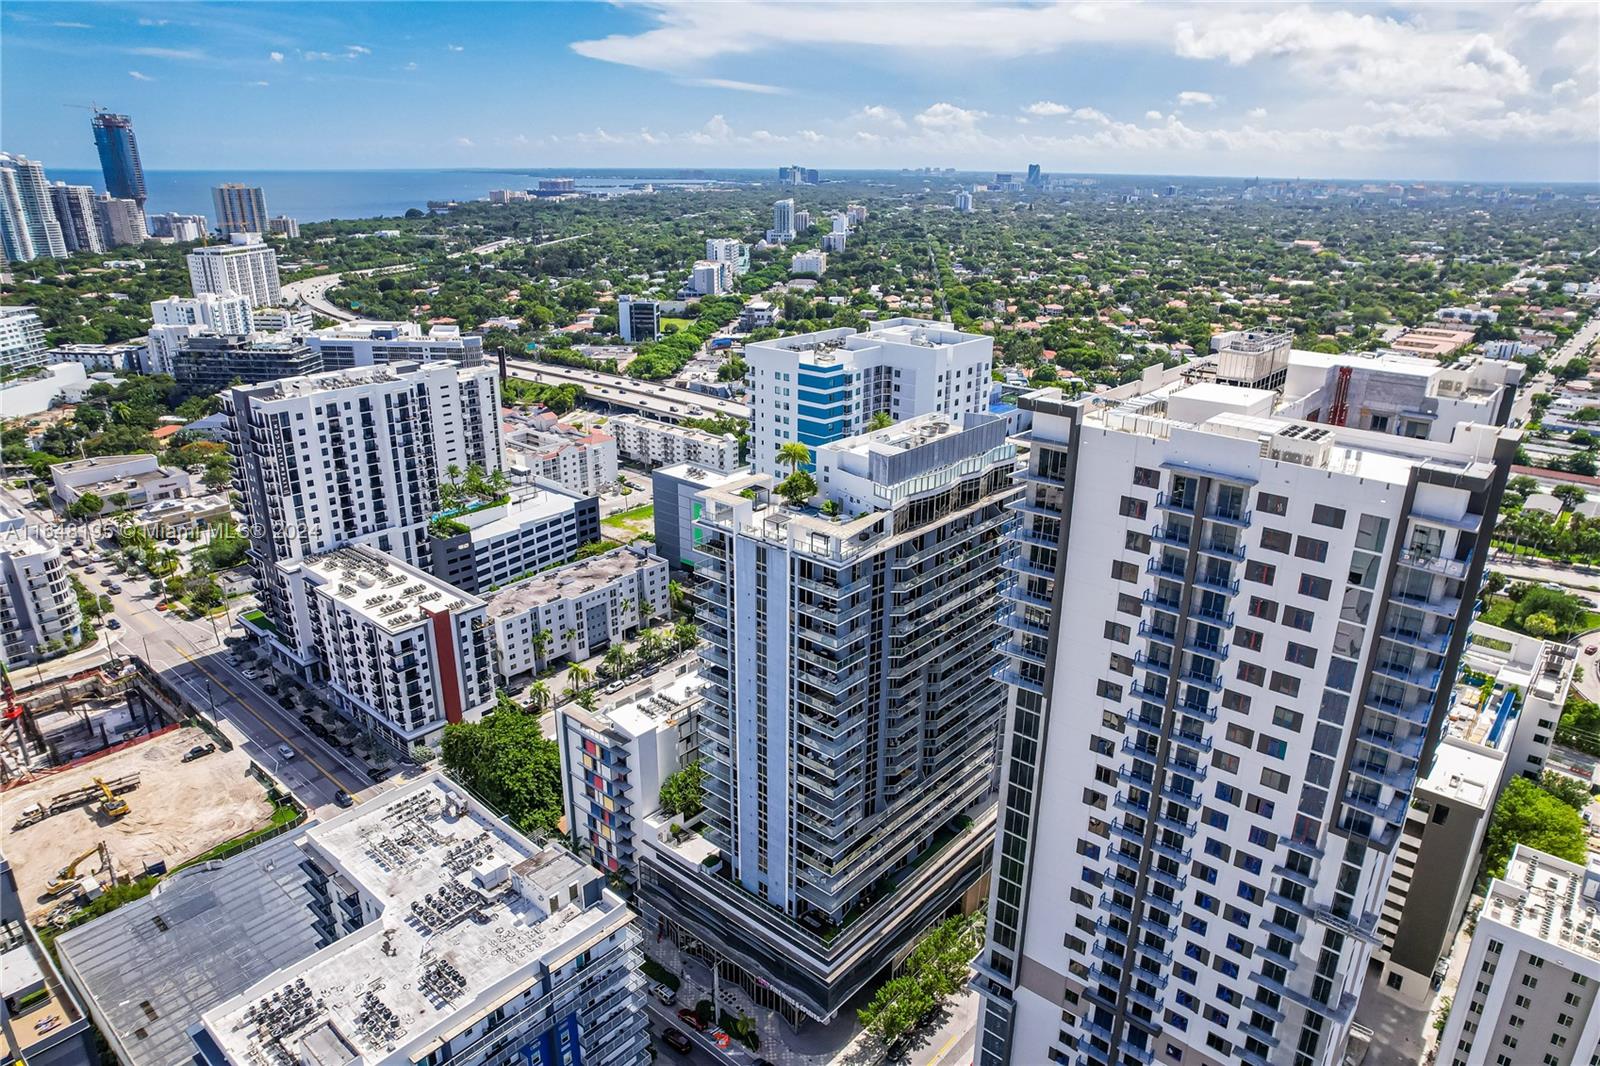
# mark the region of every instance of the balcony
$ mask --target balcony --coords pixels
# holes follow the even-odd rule
[[[1167,596],[1161,595],[1152,590],[1145,590],[1141,595],[1141,602],[1155,609],[1175,614],[1181,612],[1181,599],[1176,596]]]
[[[1442,655],[1448,648],[1454,627],[1453,622],[1441,633],[1425,634],[1420,631],[1393,626],[1386,629],[1380,634],[1381,638]]]
[[[1163,677],[1170,677],[1172,670],[1172,662],[1153,659],[1144,653],[1139,651],[1134,657],[1134,667],[1155,673]]]
[[[1197,826],[1187,821],[1176,818],[1167,813],[1167,809],[1164,805],[1155,816],[1156,823],[1164,829],[1176,832],[1188,838],[1192,838],[1197,833]]]
[[[1211,737],[1176,730],[1170,737],[1172,743],[1186,748],[1202,755],[1208,755],[1213,749],[1213,741]]]
[[[1134,915],[1131,909],[1119,903],[1115,902],[1109,894],[1101,894],[1098,899],[1099,905],[1102,909],[1130,923],[1134,922]]]
[[[1219,573],[1197,572],[1194,579],[1195,587],[1206,590],[1218,592],[1230,597],[1238,594],[1241,586],[1239,579],[1226,577]]]
[[[1174,955],[1170,952],[1156,947],[1141,940],[1137,940],[1133,945],[1134,950],[1157,962],[1163,967],[1170,967],[1174,960]]]
[[[1113,806],[1122,811],[1142,817],[1148,816],[1150,809],[1148,802],[1141,802],[1133,800],[1125,792],[1118,792],[1113,799]]]
[[[1024,641],[1012,640],[1001,644],[998,650],[1003,654],[1028,661],[1042,667],[1048,665],[1049,659],[1046,651],[1030,647]]]
[[[1186,684],[1206,689],[1214,693],[1220,692],[1223,688],[1224,680],[1221,676],[1205,674],[1195,670],[1191,669],[1180,673],[1178,680]]]
[[[1119,766],[1115,775],[1124,782],[1146,790],[1152,789],[1154,785],[1153,774],[1142,773],[1130,766]]]
[[[1369,694],[1363,701],[1366,708],[1409,723],[1419,725],[1426,725],[1433,711],[1433,704],[1431,700],[1419,701],[1399,701],[1380,698]]]
[[[1443,575],[1458,580],[1464,580],[1467,576],[1471,560],[1456,560],[1444,559],[1431,552],[1418,550],[1402,550],[1399,554],[1399,562],[1403,566],[1433,574]]]
[[[1207,521],[1215,522],[1241,529],[1246,529],[1251,527],[1253,519],[1253,512],[1245,509],[1217,507],[1213,506],[1207,510],[1205,517]]]
[[[1172,546],[1181,550],[1187,550],[1191,544],[1192,536],[1192,531],[1183,527],[1160,525],[1152,526],[1151,540],[1163,544]]]
[[[1159,509],[1175,513],[1193,516],[1196,512],[1194,498],[1189,495],[1175,495],[1164,491],[1157,494],[1155,505]]]
[[[1346,793],[1342,798],[1345,805],[1370,815],[1375,819],[1391,823],[1398,823],[1404,820],[1407,804],[1404,796],[1400,796],[1387,803],[1358,794]]]
[[[1155,864],[1147,870],[1148,876],[1171,890],[1176,894],[1180,894],[1185,890],[1187,883],[1187,875],[1168,873]]]
[[[1154,626],[1147,622],[1139,621],[1137,632],[1139,636],[1145,638],[1174,647],[1176,646],[1176,634],[1174,630],[1165,629]]]
[[[1186,865],[1192,860],[1192,849],[1181,849],[1165,842],[1158,837],[1152,839],[1149,844],[1151,850],[1182,865]]]
[[[1415,764],[1411,770],[1393,770],[1382,764],[1360,759],[1351,761],[1350,767],[1351,771],[1367,779],[1402,792],[1408,792],[1415,783],[1416,775]]]
[[[1191,620],[1202,620],[1226,629],[1232,628],[1235,621],[1234,611],[1208,608],[1197,603],[1190,609],[1189,616]]]
[[[1202,542],[1199,546],[1200,553],[1236,562],[1242,561],[1246,554],[1246,549],[1243,543],[1239,542],[1228,543],[1216,537],[1211,537]]]
[[[1001,664],[993,669],[990,674],[991,678],[1007,685],[1013,685],[1041,696],[1047,696],[1043,683],[1024,676],[1020,671],[1010,664]]]
[[[1185,577],[1185,567],[1180,560],[1148,559],[1145,568],[1146,573],[1169,578],[1176,581],[1182,581]]]
[[[1424,738],[1422,734],[1403,736],[1391,731],[1382,731],[1369,727],[1363,727],[1356,733],[1359,739],[1386,752],[1394,752],[1414,761],[1420,756]]]

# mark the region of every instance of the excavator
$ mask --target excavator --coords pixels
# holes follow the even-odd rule
[[[101,778],[97,777],[93,780],[100,791],[102,800],[101,805],[102,812],[108,817],[113,819],[123,817],[130,813],[131,807],[124,798],[116,794],[112,787]]]
[[[86,860],[98,854],[102,861],[101,873],[110,873],[112,869],[110,852],[105,842],[101,841],[94,847],[89,849],[75,858],[58,872],[54,880],[46,887],[45,894],[53,898],[77,889],[79,885],[78,869]]]

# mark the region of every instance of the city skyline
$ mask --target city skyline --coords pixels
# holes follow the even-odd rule
[[[1498,7],[1230,7],[1221,18],[1192,5],[939,6],[936,17],[914,20],[887,4],[857,11],[840,6],[496,5],[107,5],[38,3],[11,7],[0,24],[7,146],[62,170],[95,166],[94,144],[71,108],[96,104],[133,117],[147,169],[272,168],[312,162],[319,168],[626,166],[763,167],[790,159],[825,168],[875,169],[925,165],[1018,170],[1031,161],[1057,172],[1592,182],[1600,176],[1600,67],[1586,44],[1600,31],[1600,12],[1582,5],[1538,4]],[[304,129],[333,93],[352,123],[308,155]],[[197,92],[236,117],[204,143],[184,135]]]

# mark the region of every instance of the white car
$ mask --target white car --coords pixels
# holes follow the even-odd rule
[[[295,749],[286,744],[280,745],[277,750],[280,758],[286,761],[294,759],[296,755]]]

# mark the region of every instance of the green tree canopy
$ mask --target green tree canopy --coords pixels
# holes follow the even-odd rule
[[[1487,874],[1493,877],[1503,876],[1514,846],[1521,844],[1572,862],[1584,863],[1587,853],[1587,838],[1584,824],[1578,812],[1569,805],[1524,777],[1516,776],[1510,780],[1495,807],[1485,837],[1484,863]]]
[[[699,813],[703,806],[705,772],[699,760],[692,760],[662,781],[659,799],[661,810],[669,815],[679,815],[688,820]]]
[[[442,744],[442,761],[469,790],[504,813],[519,830],[547,834],[558,832],[562,811],[559,751],[556,742],[542,735],[537,717],[501,707],[478,722],[451,723],[445,727]]]

